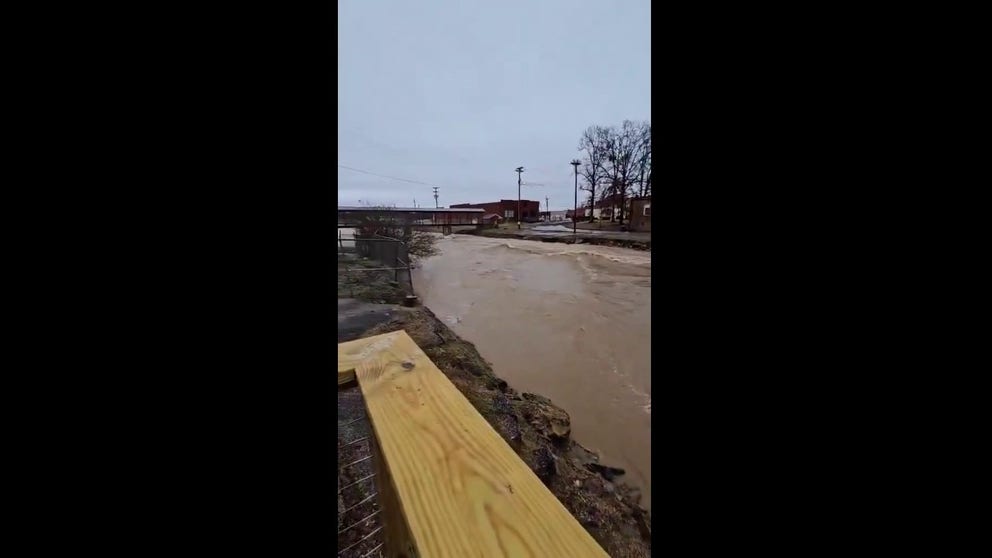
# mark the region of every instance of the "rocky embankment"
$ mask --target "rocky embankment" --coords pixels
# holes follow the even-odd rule
[[[638,504],[639,496],[631,489],[617,481],[624,471],[599,463],[598,457],[571,439],[570,420],[567,413],[540,395],[518,392],[497,376],[471,343],[462,340],[425,307],[406,308],[395,305],[370,304],[352,300],[339,300],[339,342],[404,329],[437,366],[510,445],[564,505],[612,557],[645,557],[651,554],[651,515]],[[353,407],[360,413],[360,407],[352,404],[339,409],[339,414]],[[343,396],[339,389],[339,405]],[[349,418],[339,416],[339,422]]]

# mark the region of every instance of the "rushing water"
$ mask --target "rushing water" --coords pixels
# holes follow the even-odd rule
[[[571,414],[573,439],[600,454],[602,463],[624,468],[628,474],[620,478],[643,491],[644,505],[650,508],[650,442],[651,385],[650,368],[650,300],[651,294],[650,253],[621,248],[454,235],[439,240],[440,255],[424,260],[414,274],[414,287],[426,306],[463,338],[474,343],[484,358],[494,364],[494,372],[517,390],[544,395]]]

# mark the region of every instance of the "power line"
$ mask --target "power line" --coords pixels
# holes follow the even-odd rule
[[[430,186],[434,185],[429,183],[419,181],[383,175],[376,173],[339,164],[338,167],[357,172],[370,175],[399,181]]]
[[[343,133],[359,137],[359,139],[364,139],[367,143],[374,144],[389,151],[398,153],[403,152],[409,152],[409,149],[402,149],[378,140],[366,133],[353,128],[343,128],[339,126],[338,131],[339,139]],[[455,160],[462,164],[470,164],[471,161],[456,152],[434,147],[430,149],[435,152],[439,152],[447,155],[451,160]]]

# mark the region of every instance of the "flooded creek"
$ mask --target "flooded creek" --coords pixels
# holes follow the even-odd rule
[[[439,255],[423,260],[414,274],[414,288],[425,304],[458,335],[475,344],[483,358],[493,363],[495,373],[517,390],[546,396],[570,414],[573,439],[600,454],[602,463],[627,470],[623,480],[643,492],[642,505],[650,509],[650,425],[651,403],[650,347],[651,252],[594,245],[575,245],[455,234],[438,240]]]

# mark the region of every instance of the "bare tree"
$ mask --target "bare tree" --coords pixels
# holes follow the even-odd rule
[[[625,203],[630,194],[636,172],[636,164],[639,140],[638,125],[629,120],[625,120],[619,129],[609,128],[610,132],[608,139],[605,144],[606,163],[604,169],[609,179],[609,194],[618,200],[619,214],[619,223],[623,224],[625,213]]]
[[[383,210],[361,214],[359,221],[355,229],[355,238],[373,238],[378,236],[392,238],[403,241],[407,246],[407,252],[411,260],[416,260],[440,253],[436,247],[437,235],[433,233],[420,230],[414,230],[411,225],[411,219],[389,211],[387,207],[367,205],[366,207]]]
[[[641,197],[650,196],[651,176],[651,126],[650,122],[646,121],[636,125],[636,136],[637,134],[635,160],[634,164],[636,171],[636,182],[638,186],[637,194]]]
[[[652,166],[649,154],[649,159],[645,175],[644,184],[645,191],[644,196],[652,196],[652,180],[651,182],[652,174]]]
[[[618,169],[615,163],[616,156],[615,151],[615,146],[617,139],[617,132],[614,126],[601,127],[602,133],[600,140],[600,147],[603,155],[600,160],[601,173],[604,178],[604,185],[605,187],[602,198],[611,200],[610,222],[614,221],[616,216],[615,198],[617,194],[618,174]]]
[[[651,148],[651,125],[649,121],[639,122],[625,120],[619,128],[612,126],[591,126],[583,132],[578,148],[583,154],[583,166],[580,173],[586,183],[580,188],[590,193],[588,205],[593,209],[597,200],[597,192],[601,192],[599,198],[611,200],[611,221],[618,219],[623,224],[626,211],[626,202],[629,197],[650,195],[652,167]],[[594,211],[589,215],[592,222]]]
[[[591,126],[583,132],[579,143],[578,150],[583,152],[583,165],[579,171],[586,183],[579,189],[590,192],[589,203],[590,210],[589,221],[593,222],[597,188],[607,178],[603,163],[606,157],[605,150],[606,143],[610,135],[609,129],[601,126]]]

